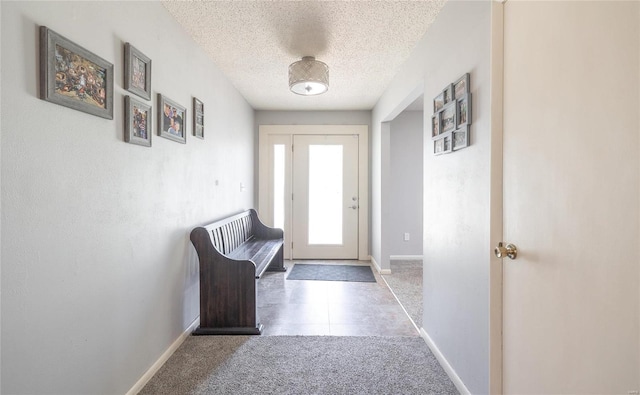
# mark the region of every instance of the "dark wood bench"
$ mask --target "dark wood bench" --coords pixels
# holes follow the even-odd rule
[[[286,271],[283,262],[283,230],[268,227],[259,220],[255,210],[251,209],[241,213],[192,230],[190,237],[198,255],[200,271],[200,327],[194,331],[194,335],[233,334],[261,334],[263,325],[257,322],[257,296],[256,281],[266,270]]]

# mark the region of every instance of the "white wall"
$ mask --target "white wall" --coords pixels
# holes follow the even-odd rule
[[[389,252],[391,256],[422,256],[423,219],[423,111],[404,111],[390,123],[390,191]],[[404,241],[404,233],[410,233],[410,241]]]
[[[254,143],[253,110],[212,63],[171,18],[159,2],[1,2],[2,13],[2,141],[2,363],[2,393],[125,393],[199,314],[197,260],[188,239],[189,231],[195,226],[253,206]],[[106,120],[38,99],[38,25],[44,25],[115,64],[114,120]],[[154,135],[152,148],[123,143],[123,122],[123,45],[127,40],[153,60],[153,106],[156,111],[155,93],[161,93],[186,106],[190,117],[192,95],[204,101],[206,114],[205,140],[188,137],[186,146]],[[240,192],[241,181],[249,188]]]
[[[467,72],[471,73],[471,91],[473,95],[473,122],[470,147],[449,155],[433,157],[430,134],[425,135],[424,178],[424,302],[423,328],[448,362],[455,373],[472,393],[489,393],[489,336],[490,212],[490,160],[491,156],[490,89],[490,48],[491,2],[449,1],[427,33],[417,45],[412,55],[376,105],[372,114],[373,176],[373,229],[372,249],[375,259],[383,259],[381,231],[382,163],[376,158],[383,149],[383,123],[414,90],[424,80],[425,116],[429,121],[432,114],[431,101],[445,86]]]

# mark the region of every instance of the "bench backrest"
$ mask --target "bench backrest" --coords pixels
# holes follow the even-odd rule
[[[225,255],[231,252],[246,241],[254,237],[253,228],[254,230],[254,221],[252,213],[252,209],[210,224],[204,227],[210,235],[213,246],[220,252]]]

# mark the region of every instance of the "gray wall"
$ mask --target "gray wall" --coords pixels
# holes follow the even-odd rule
[[[157,2],[1,2],[2,90],[1,94],[2,258],[2,393],[125,394],[199,315],[198,264],[187,235],[197,225],[253,206],[254,152],[253,110],[215,66]],[[38,99],[38,25],[45,25],[115,65],[114,120],[106,120]],[[130,42],[153,60],[153,110],[157,109],[155,94],[159,92],[191,109],[192,95],[204,101],[207,121],[204,141],[188,136],[186,146],[154,135],[151,149],[123,142],[123,109],[126,92],[123,88],[123,42]],[[241,182],[248,188],[240,192]],[[191,133],[191,119],[186,128]]]
[[[389,254],[396,257],[401,256],[422,256],[423,218],[423,111],[404,111],[390,123],[390,210],[389,233]],[[410,233],[410,241],[404,241],[404,233]]]
[[[461,1],[449,1],[445,6],[422,40],[417,44],[411,56],[389,86],[372,112],[372,148],[373,152],[372,179],[372,253],[384,268],[385,255],[384,251],[385,213],[384,190],[389,183],[385,176],[385,163],[377,157],[385,150],[385,122],[394,118],[396,113],[414,100],[417,87],[423,86],[425,101],[425,118],[429,119],[432,113],[431,100],[447,85],[467,72],[471,72],[471,90],[473,94],[473,123],[470,147],[450,155],[433,156],[430,135],[425,135],[424,178],[424,306],[423,329],[471,393],[489,393],[489,292],[491,227],[489,210],[491,197],[491,179],[490,66],[491,2]]]
[[[255,113],[256,134],[259,125],[342,125],[371,125],[371,111],[267,111],[258,110]]]

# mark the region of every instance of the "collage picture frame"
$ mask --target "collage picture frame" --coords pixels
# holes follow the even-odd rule
[[[434,146],[433,151],[434,155],[439,155],[449,153],[470,146],[470,127],[472,119],[471,107],[472,103],[472,98],[470,90],[470,74],[466,73],[453,83],[449,84],[434,98],[433,105],[434,113],[432,117],[431,128],[431,133]]]

